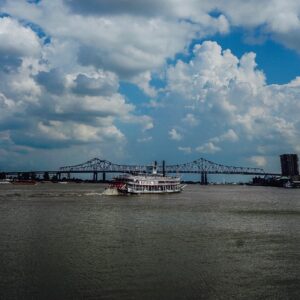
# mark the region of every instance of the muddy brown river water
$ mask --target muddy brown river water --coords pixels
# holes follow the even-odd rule
[[[103,184],[41,184],[34,186],[0,185],[0,299],[300,299],[300,189],[286,189],[263,187],[235,186],[210,186],[188,185],[183,193],[164,195],[118,196],[102,196]]]

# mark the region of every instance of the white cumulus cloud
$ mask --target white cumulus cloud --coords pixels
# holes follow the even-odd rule
[[[178,149],[180,151],[186,154],[188,154],[192,153],[192,151],[191,147],[183,147],[179,146]]]
[[[202,153],[213,154],[219,151],[221,151],[221,148],[217,146],[213,143],[211,142],[209,142],[204,144],[200,146],[199,146],[195,149],[197,152]]]
[[[296,79],[287,84],[267,84],[264,73],[257,66],[254,53],[246,53],[240,58],[233,55],[230,50],[222,49],[216,42],[206,41],[201,44],[195,46],[194,51],[195,57],[188,62],[178,61],[174,66],[170,66],[167,71],[167,81],[168,99],[181,103],[181,109],[186,110],[189,115],[190,111],[206,126],[201,127],[196,131],[191,131],[190,138],[187,133],[185,137],[192,144],[196,136],[202,140],[207,140],[204,144],[197,146],[196,151],[204,153],[217,153],[222,147],[222,151],[232,151],[232,147],[224,143],[235,143],[234,151],[246,152],[251,150],[257,154],[262,145],[269,145],[266,155],[275,155],[287,151],[300,151],[300,118],[298,113],[300,106],[298,99],[300,88],[300,81]]]
[[[185,123],[192,127],[197,126],[199,124],[199,120],[197,120],[195,116],[191,113],[189,113],[181,120]]]
[[[261,167],[265,167],[267,163],[267,159],[263,156],[252,156],[250,159],[250,161],[254,163],[256,166]]]
[[[256,42],[271,39],[300,52],[300,1],[279,1],[206,0],[200,1],[191,0],[181,1],[176,0],[114,1],[44,0],[37,3],[20,0],[2,0],[0,4],[0,11],[9,15],[0,18],[0,135],[5,147],[19,151],[30,148],[51,147],[65,147],[98,142],[100,152],[106,142],[110,145],[126,140],[125,127],[131,125],[142,131],[153,129],[160,134],[168,128],[173,128],[168,132],[170,139],[180,141],[184,138],[187,146],[176,148],[182,152],[193,152],[212,153],[239,151],[249,158],[249,151],[253,152],[253,157],[275,155],[283,151],[300,151],[300,133],[299,105],[300,82],[299,77],[287,84],[268,85],[263,71],[257,66],[255,52],[244,53],[240,58],[211,40],[195,45],[191,54],[189,50],[192,41],[203,40],[217,33],[228,34],[232,27],[242,29],[248,41]],[[137,98],[133,104],[126,95],[120,94],[124,81],[140,88],[147,95],[156,99],[140,106]],[[162,77],[163,87],[155,89],[152,81],[155,73]],[[155,108],[151,116],[146,113],[149,107]],[[255,165],[264,161],[251,159]],[[183,56],[184,60],[176,59]]]
[[[182,134],[181,134],[174,128],[169,131],[169,136],[171,140],[175,140],[178,141],[182,140],[183,137]]]

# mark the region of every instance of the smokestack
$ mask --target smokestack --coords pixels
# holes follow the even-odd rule
[[[165,160],[163,160],[162,165],[163,176],[165,177],[166,172],[165,171]]]
[[[152,173],[155,174],[157,174],[157,161],[154,161],[153,169]]]

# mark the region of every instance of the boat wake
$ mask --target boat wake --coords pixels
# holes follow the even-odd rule
[[[124,195],[124,193],[122,193],[116,188],[106,188],[101,195],[110,196],[115,196]]]
[[[83,194],[86,196],[98,196],[101,195],[99,196],[103,195],[103,193],[95,192],[91,192]]]

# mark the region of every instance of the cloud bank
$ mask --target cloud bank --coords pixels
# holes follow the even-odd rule
[[[268,159],[286,151],[300,152],[299,135],[300,126],[298,97],[300,82],[299,78],[282,85],[274,84],[268,85],[263,71],[257,66],[255,52],[244,53],[241,57],[234,56],[229,49],[224,49],[212,40],[215,35],[230,35],[232,28],[242,28],[246,41],[257,44],[270,39],[300,53],[300,3],[296,1],[251,1],[225,0],[200,1],[190,0],[116,1],[44,0],[40,1],[4,0],[0,3],[0,137],[2,165],[13,155],[12,160],[33,156],[38,151],[59,151],[64,156],[67,150],[87,149],[76,157],[96,152],[122,159],[130,152],[151,148],[160,140],[167,148],[170,142],[176,144],[175,153],[190,156],[204,154],[239,153],[243,160],[260,166],[268,164]],[[121,92],[124,82],[143,92],[143,99],[131,100],[129,91]],[[157,78],[163,84],[154,84]],[[138,142],[131,147],[133,141]]]
[[[229,143],[232,150],[239,144],[241,152],[244,152],[243,146],[247,145],[254,153],[271,155],[278,151],[300,151],[300,120],[298,112],[300,108],[300,103],[298,99],[300,82],[298,78],[287,84],[281,85],[267,85],[264,74],[257,66],[254,53],[245,53],[240,59],[233,55],[229,49],[224,50],[215,42],[207,41],[195,46],[193,51],[194,57],[188,62],[178,61],[174,66],[170,66],[167,71],[167,88],[169,95],[169,99],[179,99],[187,116],[193,115],[192,120],[199,120],[198,135],[204,142],[194,148],[201,153],[215,153],[226,149]],[[256,156],[251,161],[260,166],[267,163],[260,156]],[[186,118],[182,119],[183,124],[192,117]],[[196,136],[196,127],[191,135]],[[206,130],[210,130],[208,136]]]

